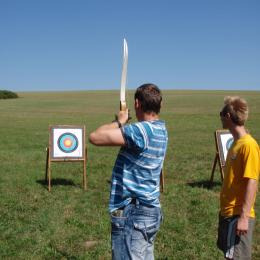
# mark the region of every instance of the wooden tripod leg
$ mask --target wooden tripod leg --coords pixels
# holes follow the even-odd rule
[[[223,183],[224,175],[224,171],[222,166],[220,164],[220,167],[221,179]]]
[[[50,162],[51,164],[50,160],[49,149],[48,150],[48,191],[51,191],[51,169]]]
[[[164,172],[162,168],[160,175],[160,185],[161,191],[163,194],[164,190]]]
[[[83,163],[83,189],[86,190],[87,189],[86,176],[86,160],[84,160]]]
[[[86,190],[87,190],[87,184],[86,171],[86,167],[87,153],[87,147],[85,150],[85,157],[83,163],[83,189]]]
[[[211,174],[210,183],[210,187],[213,183],[214,174],[216,166],[218,159],[218,153],[216,153],[213,166]]]
[[[46,161],[45,176],[45,181],[47,184],[48,174],[49,160],[49,149],[50,148],[46,147]]]

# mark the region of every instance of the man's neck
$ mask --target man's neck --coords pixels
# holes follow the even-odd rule
[[[142,114],[142,115],[139,121],[152,121],[157,120],[159,119],[159,115],[155,113],[146,113]]]
[[[237,140],[241,138],[247,134],[247,132],[244,126],[242,126],[234,125],[234,126],[230,128],[230,132],[231,132],[234,138],[234,140]]]

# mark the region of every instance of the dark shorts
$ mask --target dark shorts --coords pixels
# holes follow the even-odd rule
[[[249,217],[249,229],[247,234],[240,236],[236,235],[236,231],[237,221],[239,216],[225,217],[219,216],[218,236],[217,245],[219,249],[223,251],[224,257],[236,260],[250,260],[251,258],[252,236],[254,227],[255,219]]]

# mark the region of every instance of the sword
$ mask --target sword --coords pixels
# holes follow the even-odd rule
[[[127,107],[126,102],[126,85],[127,73],[128,55],[128,47],[126,39],[124,39],[123,46],[123,60],[122,71],[121,80],[120,97],[120,111],[125,111]]]

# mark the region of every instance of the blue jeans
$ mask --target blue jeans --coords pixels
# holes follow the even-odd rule
[[[122,216],[115,216],[111,213],[111,222],[112,228],[111,232],[112,252],[112,259],[115,260],[153,260],[154,258],[153,249],[154,251],[154,241],[156,234],[159,229],[162,217],[161,209],[156,207],[149,207],[138,204],[130,204],[125,207],[122,213]]]

